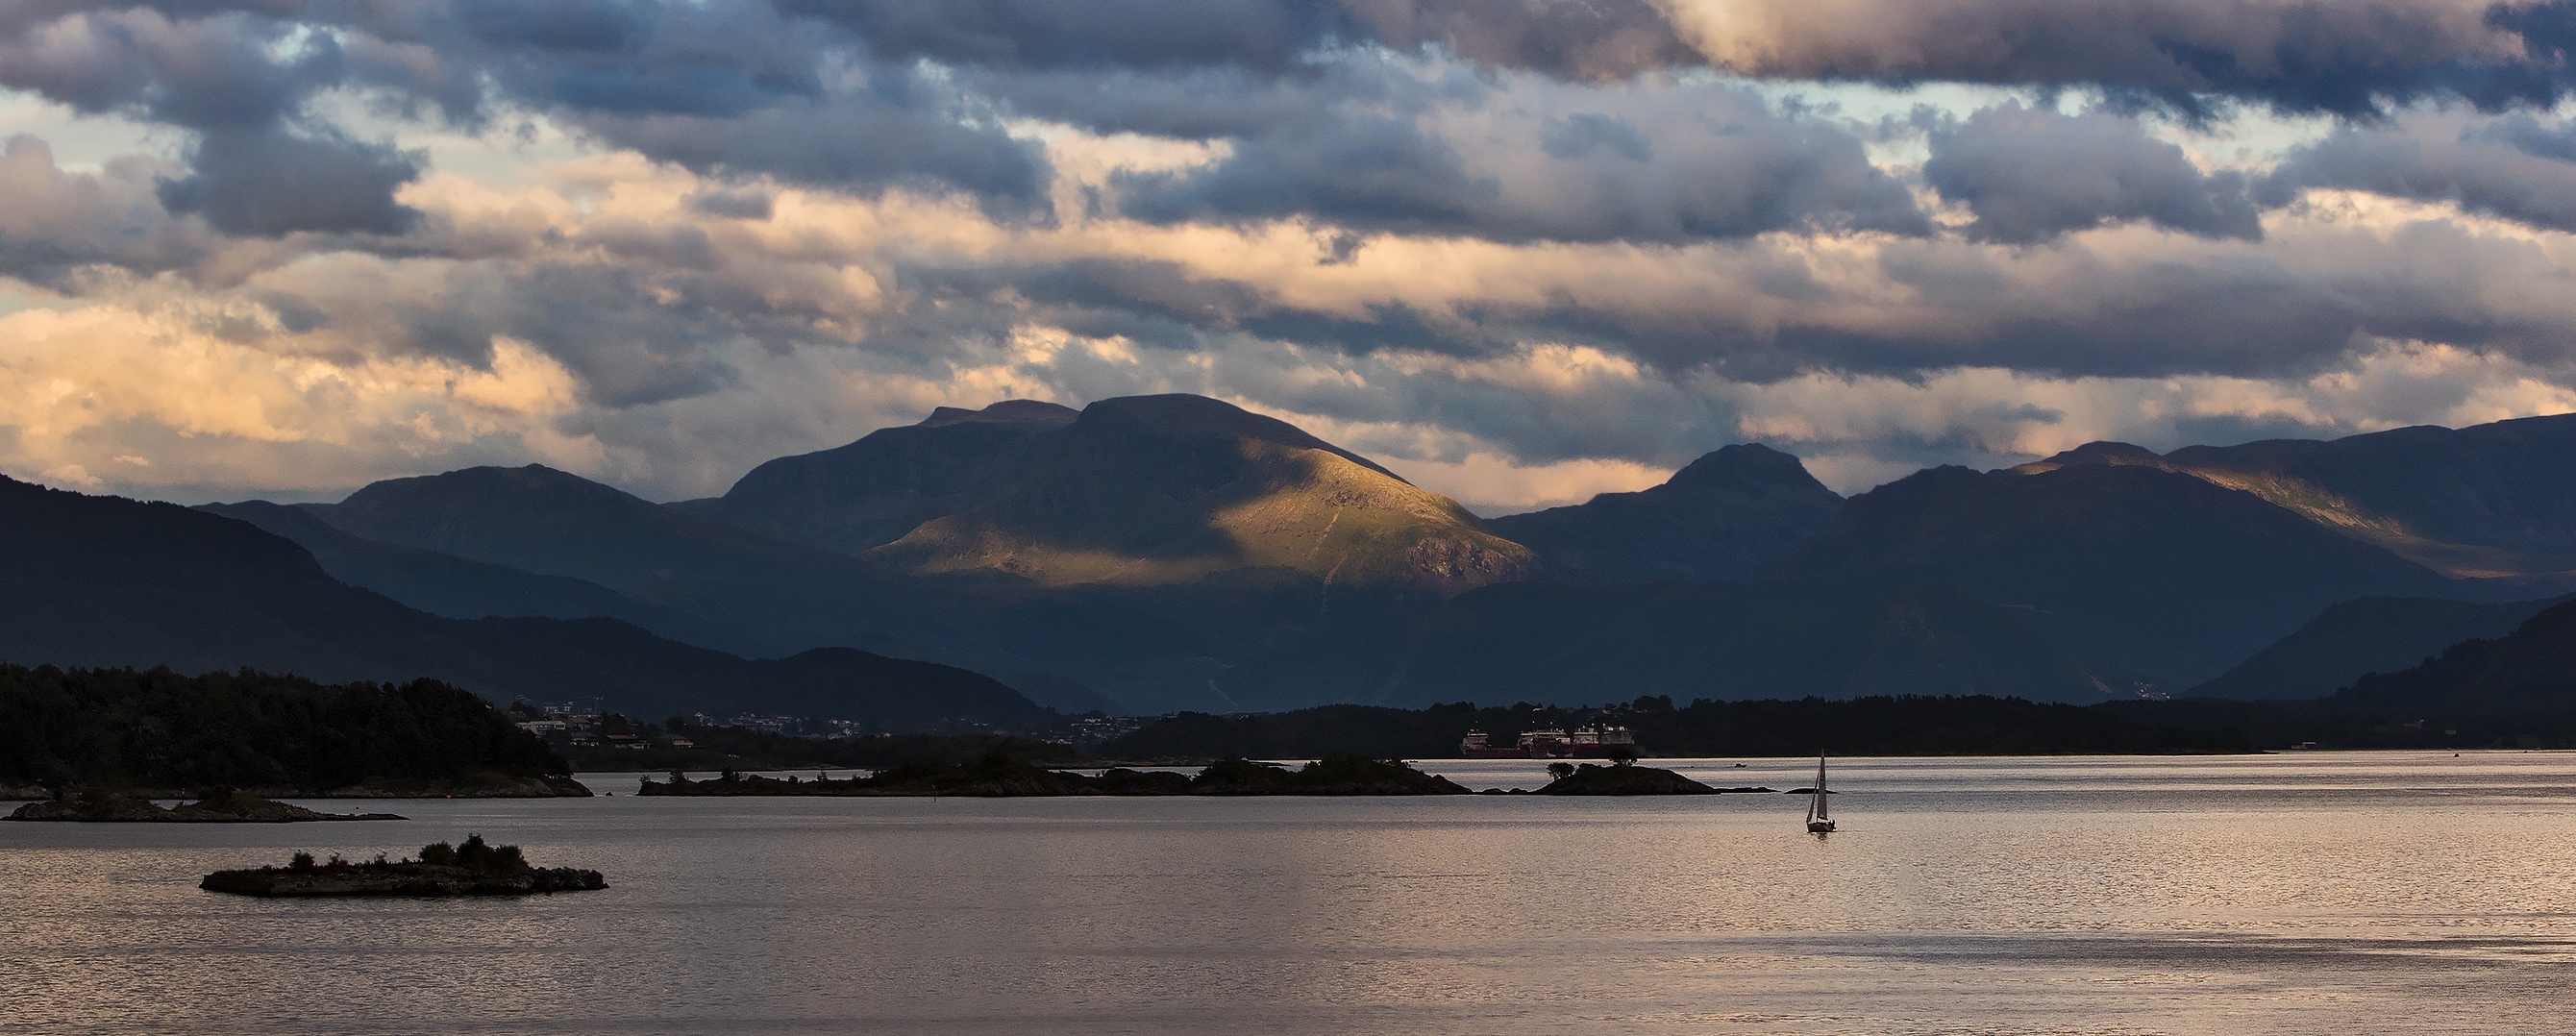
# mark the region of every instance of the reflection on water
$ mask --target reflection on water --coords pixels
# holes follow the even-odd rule
[[[579,801],[404,803],[409,824],[161,826],[0,825],[0,868],[13,895],[0,924],[0,1032],[338,1033],[342,1032],[1575,1033],[2055,1033],[2564,1032],[2565,978],[2576,973],[2576,883],[2564,875],[2576,834],[2576,760],[2564,755],[2365,753],[2202,759],[1837,760],[1839,834],[1803,834],[1801,800],[1784,794],[1624,800],[1483,796],[1435,799],[677,800],[632,798],[632,777],[593,780],[619,797]],[[296,848],[366,857],[474,832],[525,846],[534,860],[604,869],[611,891],[514,901],[270,902],[200,893],[193,878],[214,868],[275,861]],[[1676,763],[1711,784],[1799,787],[1812,759]],[[1537,762],[1424,762],[1470,787],[1539,786]]]

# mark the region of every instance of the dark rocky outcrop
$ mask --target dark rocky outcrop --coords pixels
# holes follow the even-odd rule
[[[1603,766],[1583,763],[1570,774],[1560,777],[1538,790],[1538,794],[1563,795],[1636,795],[1717,794],[1720,790],[1685,777],[1671,770],[1633,765]]]
[[[598,871],[569,868],[528,868],[508,873],[481,873],[461,868],[414,864],[360,864],[341,869],[266,868],[215,872],[201,878],[200,889],[270,898],[394,896],[400,897],[505,896],[606,889],[605,879]]]
[[[297,853],[290,866],[220,871],[202,877],[200,889],[270,898],[383,896],[426,897],[520,895],[605,889],[607,885],[600,871],[574,868],[538,868],[527,864],[516,846],[488,846],[477,834],[456,847],[440,842],[424,847],[419,859],[349,863],[334,857],[328,864],[317,864],[309,854]]]
[[[1333,754],[1294,771],[1238,758],[1225,758],[1205,768],[1193,781],[1192,792],[1200,794],[1237,795],[1320,795],[1353,796],[1468,794],[1469,790],[1441,776],[1424,773],[1398,761],[1372,759],[1361,754]]]

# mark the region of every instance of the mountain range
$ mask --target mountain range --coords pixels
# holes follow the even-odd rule
[[[1490,520],[1283,421],[1200,396],[1102,399],[1080,410],[1019,399],[875,432],[845,446],[762,463],[720,497],[661,504],[544,466],[472,469],[377,482],[331,504],[229,503],[186,509],[6,485],[0,509],[23,553],[0,658],[29,663],[271,667],[323,679],[438,677],[489,694],[563,698],[575,687],[649,710],[752,702],[842,718],[897,715],[889,701],[918,693],[930,703],[900,714],[911,728],[1062,712],[1286,709],[1338,702],[1381,704],[1965,693],[2083,702],[2186,693],[2309,698],[2525,619],[2576,580],[2576,415],[2158,453],[2102,442],[2001,472],[1938,467],[1841,499],[1788,454],[1751,443],[1714,450],[1651,489]]]
[[[306,548],[248,523],[174,505],[77,494],[0,478],[0,529],[18,550],[0,572],[0,659],[25,665],[166,667],[186,673],[245,668],[285,671],[323,682],[436,678],[499,700],[603,698],[640,715],[742,710],[835,716],[895,731],[1029,727],[1055,718],[1004,684],[966,670],[830,647],[757,661],[673,641],[611,618],[440,617],[333,578]]]

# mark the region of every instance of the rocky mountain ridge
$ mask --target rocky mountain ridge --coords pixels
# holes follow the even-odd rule
[[[547,637],[530,624],[591,612],[745,655],[787,656],[826,646],[966,667],[1077,710],[1281,709],[1338,701],[1413,704],[1452,699],[1629,697],[1645,688],[1681,699],[1938,692],[2091,701],[2188,692],[2358,597],[2506,603],[2564,591],[2546,559],[2576,552],[2576,505],[2553,477],[2576,462],[2576,417],[2157,453],[2099,442],[2005,472],[1931,469],[1842,500],[1791,456],[1753,443],[1713,450],[1658,487],[1487,521],[1356,453],[1216,399],[1170,395],[1101,400],[1079,410],[1024,399],[954,410],[835,448],[762,463],[724,496],[664,505],[542,466],[473,469],[376,483],[333,505],[211,504],[306,545],[323,581],[371,588],[477,626],[484,643],[510,642],[521,667]],[[230,620],[267,625],[239,643],[304,643],[308,658],[271,650],[260,664],[339,666],[328,638],[278,638],[321,612],[283,603]],[[723,666],[677,661],[668,642],[635,627],[588,618],[559,625],[599,642],[663,643],[669,673],[715,673]],[[2459,550],[2512,562],[2463,569]],[[380,604],[323,610],[344,624]],[[2401,492],[2411,478],[2435,487],[2423,501]],[[2296,680],[2330,679],[2312,658]]]

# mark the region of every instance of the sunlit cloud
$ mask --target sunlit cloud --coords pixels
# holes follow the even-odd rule
[[[1213,4],[1153,25],[911,8],[746,2],[624,6],[610,19],[469,24],[453,5],[213,11],[99,2],[0,18],[0,471],[64,485],[188,498],[336,493],[374,479],[481,463],[547,463],[665,499],[711,494],[768,457],[828,447],[943,406],[1198,391],[1294,421],[1491,514],[1644,487],[1717,445],[1756,440],[1800,454],[1831,487],[1850,493],[1936,462],[2000,467],[2099,438],[2158,448],[2576,410],[2576,237],[2565,200],[2576,158],[2558,67],[2532,64],[2549,25],[2437,0],[2383,0],[2301,22],[2296,4],[1631,4],[1539,5],[1479,20],[1462,4]],[[2377,58],[2306,75],[2280,65],[2284,45]],[[2213,56],[2186,69],[2136,42],[2198,40]],[[2033,52],[2015,27],[2054,28],[2081,46]]]

